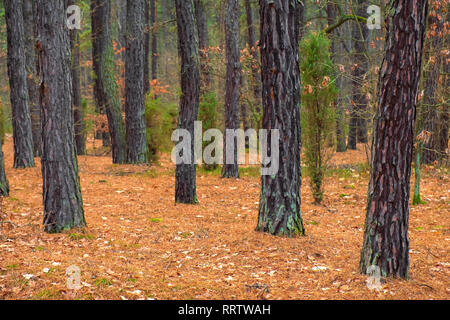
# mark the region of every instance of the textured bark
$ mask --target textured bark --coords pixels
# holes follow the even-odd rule
[[[299,10],[299,3],[288,0],[260,0],[261,34],[261,50],[263,93],[263,129],[278,129],[280,134],[279,161],[279,172],[271,176],[265,175],[261,177],[261,189],[258,222],[256,230],[262,231],[281,236],[294,236],[305,232],[301,216],[300,205],[301,170],[300,163],[300,79],[298,42],[299,25],[295,10]],[[269,132],[268,153],[272,152]]]
[[[352,105],[348,146],[351,149],[356,149],[356,142],[367,143],[368,141],[367,130],[367,108],[368,102],[366,96],[363,91],[363,85],[365,81],[365,76],[368,71],[369,65],[367,55],[366,41],[368,34],[368,29],[365,24],[361,23],[358,21],[354,21],[352,29],[352,38],[354,50],[354,64],[352,68]],[[369,4],[366,0],[358,0],[356,3],[356,15],[362,17],[367,15],[366,11]]]
[[[157,0],[151,0],[150,7],[150,18],[152,29],[153,27],[151,34],[151,50],[152,54],[151,61],[151,79],[154,80],[158,78],[158,40],[158,33],[155,27],[157,22]]]
[[[253,58],[255,61],[259,61],[258,49],[256,41],[256,33],[254,23],[253,10],[251,5],[250,0],[245,0],[246,17],[247,21],[248,40],[249,46],[252,51]],[[260,111],[259,103],[260,105],[262,97],[261,88],[261,77],[259,73],[257,68],[252,65],[252,82],[253,90],[257,103],[256,111],[259,115]]]
[[[336,139],[337,143],[336,148],[337,152],[344,152],[347,150],[345,132],[345,112],[343,104],[341,100],[338,95],[334,101],[334,104],[336,112]],[[332,34],[330,35],[331,39],[331,57],[332,61],[335,66],[339,64],[338,49],[342,49],[339,45],[338,35]],[[335,3],[328,1],[326,9],[327,13],[328,25],[329,26],[333,25],[337,18],[337,8]],[[338,71],[335,72],[336,82],[336,86],[341,94],[344,85],[342,77],[338,73]]]
[[[208,93],[212,85],[211,80],[211,72],[208,59],[209,43],[208,26],[207,17],[206,17],[204,0],[195,0],[195,9],[197,28],[199,40],[199,53],[201,65],[201,94]]]
[[[149,70],[150,65],[149,64],[150,37],[150,10],[149,1],[154,1],[152,0],[144,0],[144,91],[145,95],[146,94],[150,91]]]
[[[2,149],[2,144],[0,144],[0,197],[4,197],[9,195],[9,184],[6,176],[4,162],[4,157]]]
[[[225,20],[226,57],[227,62],[226,67],[226,83],[225,106],[225,133],[229,130],[234,130],[239,129],[239,117],[241,70],[239,43],[239,29],[240,31],[239,21],[240,13],[238,0],[227,0]],[[227,134],[225,134],[223,143],[224,149],[223,155],[224,159],[224,164],[222,170],[222,178],[239,178],[238,157],[238,149],[237,138],[234,139],[233,157],[234,161],[229,164],[226,160],[228,156],[227,154],[229,147],[227,147]]]
[[[81,100],[81,91],[80,68],[80,52],[79,48],[80,44],[79,37],[79,32],[76,28],[70,31],[70,43],[72,55],[71,65],[72,87],[72,101],[74,117],[75,142],[78,155],[86,155],[86,140],[84,124],[84,118],[82,105]],[[68,6],[76,4],[76,0],[68,0]]]
[[[65,0],[37,0],[37,26],[38,32],[37,45],[39,49],[39,61],[41,81],[40,90],[40,96],[42,131],[42,141],[43,153],[41,158],[43,182],[44,222],[44,230],[50,233],[59,232],[66,229],[85,226],[85,222],[78,168],[74,135],[72,104],[72,85],[70,69],[70,44],[68,31],[65,27]]]
[[[408,229],[411,165],[414,145],[417,91],[421,73],[421,65],[428,0],[394,0],[392,14],[387,21],[387,34],[385,48],[385,55],[381,68],[379,82],[379,94],[372,149],[372,162],[368,196],[368,203],[363,244],[360,263],[360,272],[369,273],[372,266],[379,266],[382,276],[408,277],[409,261],[409,248]]]
[[[198,39],[196,29],[194,13],[194,6],[192,0],[175,0],[177,21],[179,48],[179,54],[181,58],[181,88],[182,94],[180,98],[180,104],[178,124],[178,128],[188,130],[193,140],[194,134],[194,123],[197,119],[199,102],[200,78],[200,65],[198,53]],[[178,203],[185,203],[192,204],[198,202],[196,192],[196,167],[193,161],[187,163],[177,164],[176,169],[175,194],[175,201]],[[191,143],[191,155],[194,156],[194,143]]]
[[[444,27],[444,20],[441,12],[436,12],[436,10],[432,9],[428,19],[428,24],[430,27],[430,31],[434,31],[436,35],[432,35],[429,44],[430,53],[429,68],[424,74],[425,80],[423,102],[423,116],[424,130],[425,130],[431,133],[430,139],[428,141],[424,146],[422,161],[425,164],[431,164],[440,158],[439,151],[439,103],[437,95],[437,91],[442,63],[442,55],[441,51],[443,46],[444,39],[444,35],[443,31]]]
[[[126,55],[126,101],[125,105],[126,125],[126,136],[128,148],[127,157],[128,163],[148,163],[149,161],[146,137],[145,102],[144,85],[144,65],[145,67],[144,54],[145,47],[144,42],[145,38],[144,31],[145,26],[144,15],[145,0],[137,0],[135,1],[127,0],[127,33],[128,37]]]
[[[91,0],[91,13],[93,53],[93,68],[96,76],[95,80],[94,89],[96,103],[103,112],[107,114],[109,133],[111,139],[112,157],[113,163],[121,164],[126,162],[126,145],[123,120],[121,110],[117,84],[115,78],[115,72],[114,57],[111,36],[111,20],[110,22],[111,7],[110,0]]]
[[[23,0],[23,11],[25,55],[27,75],[27,84],[29,99],[32,128],[33,148],[34,156],[41,157],[40,116],[39,95],[38,90],[38,79],[36,70],[37,60],[35,49],[35,32],[34,27],[35,23],[33,7],[33,0]]]
[[[7,29],[7,45],[8,49],[7,58],[8,72],[10,87],[10,97],[12,113],[13,138],[14,142],[14,167],[19,168],[34,167],[34,161],[32,128],[29,105],[29,100],[27,84],[26,60],[25,57],[23,15],[23,5],[22,1],[4,0],[6,25]]]

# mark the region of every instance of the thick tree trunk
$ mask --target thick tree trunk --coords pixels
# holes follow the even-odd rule
[[[239,129],[239,113],[240,95],[241,69],[239,43],[239,29],[240,31],[239,21],[240,13],[238,0],[227,0],[225,20],[226,55],[227,64],[226,67],[226,84],[225,107],[225,133],[229,130],[234,130]],[[234,137],[234,149],[227,144],[227,134],[224,134],[224,150],[223,154],[224,160],[224,164],[222,170],[222,178],[239,178],[238,157],[238,139]],[[229,159],[233,159],[232,163],[228,162]],[[232,158],[229,153],[233,152]]]
[[[80,68],[80,52],[79,48],[80,44],[79,37],[79,32],[76,28],[70,31],[70,41],[72,56],[71,65],[72,87],[72,99],[74,118],[75,142],[78,155],[86,155],[86,139],[84,125],[84,118],[82,105],[81,100],[81,91]],[[68,0],[68,6],[76,4],[76,0]]]
[[[269,130],[278,128],[280,136],[279,158],[273,160],[279,162],[279,169],[277,173],[272,175],[263,175],[261,179],[261,189],[258,222],[256,230],[262,231],[281,236],[294,236],[305,232],[301,216],[300,205],[301,170],[300,163],[300,77],[298,44],[299,23],[296,17],[296,11],[300,5],[297,1],[293,2],[289,0],[260,0],[261,34],[261,50],[263,93],[263,129]],[[267,145],[271,146],[272,133],[268,133],[268,140]],[[270,154],[276,152],[269,147],[267,153]]]
[[[245,4],[247,24],[248,40],[249,46],[252,51],[253,58],[255,62],[259,60],[258,49],[256,41],[256,33],[254,23],[253,10],[251,5],[250,0],[245,0]],[[252,85],[255,98],[257,102],[256,111],[259,115],[260,111],[259,103],[260,105],[262,97],[261,88],[261,77],[258,70],[256,66],[252,65]]]
[[[85,222],[78,168],[74,135],[72,104],[72,85],[70,73],[70,44],[68,31],[65,27],[66,22],[65,5],[65,0],[37,0],[37,27],[39,34],[37,40],[37,45],[39,49],[39,60],[41,81],[40,90],[43,153],[41,158],[43,183],[44,219],[44,230],[50,233],[57,232],[75,227],[85,227]]]
[[[431,133],[430,139],[428,141],[424,146],[422,161],[425,164],[431,164],[440,158],[439,153],[439,103],[437,95],[437,91],[442,63],[442,54],[441,52],[445,36],[443,31],[444,25],[443,13],[436,9],[441,8],[438,3],[435,10],[435,6],[431,6],[430,13],[428,20],[429,29],[428,33],[430,41],[429,46],[430,53],[429,56],[429,69],[424,74],[425,80],[423,102],[423,116],[424,130],[425,130]],[[432,1],[432,3],[437,2],[438,1]]]
[[[367,56],[366,41],[368,34],[368,30],[367,26],[357,21],[353,21],[352,36],[354,52],[354,57],[352,71],[352,107],[350,123],[350,128],[348,146],[351,149],[356,149],[356,142],[364,143],[368,143],[367,126],[367,108],[368,102],[366,96],[363,91],[366,73],[368,72],[368,61]],[[368,5],[366,0],[359,0],[355,3],[357,7],[355,11],[358,16],[367,16],[366,12]]]
[[[175,0],[177,20],[179,47],[179,52],[181,59],[181,88],[182,94],[180,100],[180,104],[178,124],[178,128],[187,130],[191,136],[191,161],[185,163],[177,164],[176,169],[175,194],[175,201],[178,203],[185,203],[192,204],[198,202],[196,192],[196,167],[194,163],[194,145],[193,141],[194,135],[194,123],[197,119],[199,102],[200,78],[200,68],[198,48],[198,41],[194,13],[194,6],[192,0]]]
[[[127,0],[127,33],[128,37],[126,55],[126,102],[125,106],[126,124],[126,136],[128,148],[127,159],[128,163],[149,163],[146,135],[144,75],[145,64],[144,57],[145,43],[144,45],[145,36],[144,32],[145,26],[144,15],[145,0]]]
[[[158,33],[155,27],[157,22],[157,0],[151,0],[150,9],[150,18],[152,29],[153,27],[151,34],[151,50],[152,54],[151,61],[151,79],[154,80],[158,78]]]
[[[408,230],[411,166],[415,136],[416,105],[418,86],[421,74],[421,65],[428,0],[394,0],[392,17],[387,22],[387,35],[385,47],[385,57],[382,64],[379,81],[379,96],[372,149],[372,168],[369,185],[367,213],[365,227],[363,246],[361,254],[360,269],[361,273],[371,273],[373,268],[379,267],[382,276],[408,277],[409,261],[409,247]]]
[[[25,50],[24,44],[25,42],[23,20],[23,6],[22,1],[4,0],[6,25],[7,29],[7,45],[8,49],[7,58],[8,72],[10,87],[10,97],[12,113],[13,138],[14,142],[14,168],[20,168],[33,167],[34,165],[32,126],[30,114],[27,81]]]
[[[208,23],[205,11],[205,7],[204,0],[195,0],[195,8],[197,28],[199,40],[199,51],[201,66],[201,93],[202,95],[206,93],[210,90],[212,84],[211,81],[211,74],[208,55],[209,47]]]
[[[111,9],[110,0],[91,0],[91,13],[93,52],[93,68],[96,75],[94,89],[96,104],[106,113],[108,121],[109,133],[111,139],[112,157],[113,163],[121,164],[126,162],[126,149],[125,132],[121,110],[117,84],[115,77],[115,71],[114,56],[111,38],[111,23],[110,19]]]
[[[35,23],[33,7],[33,0],[23,0],[23,13],[24,29],[25,53],[27,76],[27,84],[29,99],[32,128],[33,148],[34,156],[39,157],[41,156],[41,138],[40,115],[39,97],[38,88],[38,79],[36,69],[37,59],[35,49],[35,31],[34,29]]]
[[[339,97],[343,90],[343,85],[344,85],[342,77],[338,74],[339,70],[335,72],[336,80],[336,85],[339,91],[338,95],[334,101],[334,104],[336,112],[336,136],[337,146],[336,148],[337,152],[345,152],[347,148],[346,144],[345,129],[345,113],[342,101]],[[333,34],[331,36],[331,56],[333,63],[335,66],[339,63],[339,59],[337,55],[338,51],[339,44],[337,35]],[[336,5],[330,1],[327,3],[326,12],[327,10],[328,26],[332,25],[336,22],[337,16],[337,10]]]

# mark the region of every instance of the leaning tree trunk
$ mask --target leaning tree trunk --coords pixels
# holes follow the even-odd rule
[[[355,150],[357,142],[364,143],[368,143],[367,128],[367,122],[366,117],[368,101],[366,95],[363,90],[364,86],[365,78],[369,65],[367,57],[366,41],[368,34],[368,30],[367,26],[354,20],[352,31],[352,40],[354,47],[354,60],[352,68],[352,105],[348,142],[348,148]],[[366,0],[358,0],[357,3],[356,14],[359,16],[367,16],[366,12],[368,5]]]
[[[202,95],[206,93],[210,90],[211,86],[211,72],[209,62],[209,45],[208,24],[207,17],[206,17],[204,0],[195,0],[195,9],[197,28],[199,40],[199,51],[201,66],[201,93]]]
[[[68,31],[65,27],[65,0],[37,0],[37,27],[38,31],[37,46],[39,50],[39,60],[41,84],[40,89],[40,95],[43,153],[41,158],[43,182],[44,219],[44,230],[49,233],[60,232],[67,229],[85,226],[85,222],[78,168],[76,149],[74,142],[74,131],[72,105],[72,83],[70,73],[70,44]]]
[[[177,164],[176,169],[175,192],[175,202],[180,203],[194,204],[198,202],[196,194],[196,168],[193,157],[194,155],[194,145],[193,141],[194,133],[194,123],[197,119],[199,102],[200,80],[200,66],[198,50],[198,41],[195,22],[194,11],[194,6],[192,0],[175,0],[176,8],[179,48],[179,53],[181,57],[181,92],[178,124],[178,128],[186,130],[190,133],[192,139],[190,147],[191,160],[186,163]]]
[[[23,20],[23,8],[22,1],[12,0],[4,0],[6,26],[7,28],[7,45],[8,49],[7,58],[8,72],[10,87],[10,97],[12,113],[12,120],[14,147],[14,167],[19,168],[34,167],[34,161],[32,126],[30,115],[27,81],[25,50],[24,44],[25,42]]]
[[[128,148],[127,157],[128,163],[149,163],[148,148],[146,137],[145,102],[144,77],[145,57],[144,53],[145,47],[144,43],[145,37],[144,31],[145,27],[144,15],[145,0],[127,0],[127,29],[128,41],[126,53],[126,101],[125,105],[126,127],[126,136]]]
[[[100,109],[104,111],[107,115],[109,132],[111,139],[112,157],[113,163],[121,164],[126,162],[126,149],[125,132],[121,110],[118,89],[115,77],[115,66],[113,48],[111,38],[111,5],[110,0],[91,0],[91,19],[93,34],[92,32],[93,50],[93,68],[96,75],[94,89],[96,102]]]
[[[84,124],[84,120],[83,109],[81,101],[81,91],[80,68],[80,49],[79,32],[76,28],[70,31],[70,41],[72,56],[71,66],[72,86],[72,98],[74,118],[75,141],[78,155],[86,155],[86,140]],[[68,5],[72,5],[76,4],[76,0],[69,0]]]
[[[226,68],[226,84],[225,107],[225,121],[224,150],[223,154],[224,160],[224,164],[222,170],[222,178],[239,178],[238,157],[238,140],[236,135],[234,139],[234,147],[229,145],[227,140],[228,130],[233,131],[239,128],[239,111],[240,95],[241,69],[239,43],[239,21],[240,13],[238,0],[227,0],[225,20],[226,56],[227,63]]]
[[[34,26],[35,24],[33,6],[33,0],[24,0],[23,3],[24,38],[25,42],[25,53],[27,76],[27,85],[29,98],[32,127],[33,148],[34,156],[39,157],[41,156],[41,141],[40,118],[40,108],[39,103],[38,82],[36,68],[35,39],[35,33]]]
[[[263,175],[261,179],[261,189],[258,222],[256,230],[270,233],[274,235],[287,236],[303,235],[305,231],[301,217],[300,204],[301,171],[300,162],[300,77],[298,43],[299,24],[296,17],[300,4],[289,0],[260,0],[261,34],[261,50],[263,93],[263,129],[269,130],[275,129],[279,130],[280,139],[279,158],[273,160],[279,162],[279,170],[274,175]],[[274,133],[268,133],[267,145],[271,146],[271,139]],[[269,147],[267,153],[276,152]]]
[[[392,17],[387,22],[387,33],[385,55],[380,72],[379,85],[379,95],[372,150],[372,162],[368,196],[368,202],[363,245],[359,270],[363,273],[372,273],[374,268],[379,268],[382,276],[408,277],[409,261],[409,248],[408,229],[411,165],[415,133],[416,105],[418,86],[421,74],[421,65],[428,0],[394,0]]]
[[[433,5],[431,6],[430,13],[428,20],[429,29],[428,34],[430,40],[429,47],[430,52],[429,57],[429,69],[424,73],[425,79],[423,102],[423,108],[422,112],[423,116],[424,130],[431,133],[430,139],[424,146],[422,159],[422,163],[427,164],[431,164],[440,158],[439,153],[439,100],[437,96],[437,91],[442,63],[442,49],[445,35],[443,31],[444,27],[444,19],[442,15],[441,7],[439,1],[432,1]]]

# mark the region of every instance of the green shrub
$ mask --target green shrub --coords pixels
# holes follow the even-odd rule
[[[216,92],[212,91],[213,92],[205,93],[200,99],[198,120],[202,122],[203,133],[204,132],[210,129],[217,127],[218,120],[217,113],[218,103],[217,96]],[[206,171],[213,171],[218,168],[218,164],[213,164],[209,165],[204,163],[202,166]],[[203,142],[202,148],[204,149],[210,142]]]
[[[158,152],[166,151],[172,146],[171,137],[172,133],[176,128],[177,111],[178,107],[174,104],[167,103],[163,105],[160,98],[156,99],[152,98],[152,94],[148,94],[146,98],[146,108],[145,112],[147,131],[147,141],[150,159],[153,163],[158,160]]]
[[[333,72],[332,63],[330,57],[330,41],[324,33],[311,33],[308,37],[304,38],[301,44],[301,63],[300,67],[303,87],[301,105],[302,142],[304,153],[304,162],[306,166],[307,172],[311,179],[311,186],[315,202],[320,203],[323,199],[323,181],[327,159],[327,151],[329,146],[330,136],[334,134],[335,120],[335,114],[332,103],[337,93],[336,87],[332,78]]]

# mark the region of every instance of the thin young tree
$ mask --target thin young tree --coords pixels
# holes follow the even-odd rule
[[[181,58],[181,88],[182,94],[180,98],[180,103],[178,123],[178,128],[187,130],[192,138],[194,137],[194,123],[197,119],[199,103],[200,79],[200,68],[198,42],[194,12],[194,5],[192,0],[175,0],[177,21],[179,48],[179,54]],[[180,203],[194,204],[198,202],[196,192],[196,167],[194,163],[194,144],[191,140],[190,149],[190,161],[177,164],[175,178],[175,202]]]
[[[158,34],[156,26],[157,24],[157,0],[151,0],[150,5],[150,15],[151,37],[151,79],[154,80],[158,78]]]
[[[95,99],[99,109],[104,111],[107,115],[109,132],[110,132],[113,163],[121,164],[126,162],[126,149],[125,132],[121,110],[117,83],[115,77],[115,65],[113,49],[111,37],[111,0],[91,0],[91,14],[92,32],[93,54],[93,68],[96,76],[94,87]]]
[[[418,88],[421,74],[422,57],[428,2],[427,0],[395,0],[392,4],[391,14],[387,20],[387,31],[384,59],[380,70],[378,103],[375,121],[370,180],[368,194],[368,203],[363,244],[360,263],[360,271],[365,274],[374,272],[374,268],[379,268],[382,276],[408,277],[409,263],[409,244],[408,231],[411,166],[415,134],[416,105]]]
[[[0,197],[5,197],[9,195],[9,183],[6,176],[4,161],[4,155],[2,149],[4,141],[4,124],[3,111],[3,107],[1,104],[1,100],[0,103]]]
[[[12,113],[12,120],[14,147],[14,168],[25,168],[34,166],[33,138],[32,133],[32,128],[29,105],[29,99],[27,81],[25,50],[25,41],[23,19],[23,5],[22,0],[4,0],[6,26],[7,30],[7,60],[10,89],[10,97]]]
[[[226,58],[226,83],[225,106],[225,121],[224,150],[223,154],[224,160],[224,164],[222,170],[222,178],[239,178],[238,155],[238,139],[235,135],[232,142],[228,133],[240,128],[239,127],[239,114],[241,74],[241,69],[239,43],[239,34],[240,26],[239,21],[240,13],[238,0],[227,0],[225,20]]]
[[[301,173],[300,160],[300,85],[299,52],[298,46],[299,34],[298,10],[302,9],[299,2],[287,0],[260,0],[261,38],[261,54],[263,89],[263,129],[278,129],[280,139],[279,158],[274,160],[279,162],[279,171],[273,175],[263,175],[261,179],[261,187],[258,222],[256,230],[280,236],[288,236],[303,235],[305,231],[301,217],[300,202]],[[268,134],[267,146],[271,146],[272,133]],[[268,153],[276,152],[269,147]]]
[[[38,81],[36,69],[37,65],[37,60],[35,50],[35,31],[34,29],[35,23],[33,5],[33,0],[23,0],[24,43],[27,77],[27,85],[29,98],[32,127],[33,146],[34,156],[39,157],[41,153],[40,117],[39,95],[38,90]]]
[[[127,0],[127,42],[125,67],[126,71],[125,79],[126,97],[125,108],[126,130],[126,139],[128,147],[127,158],[127,163],[141,164],[149,162],[148,146],[146,136],[145,101],[144,68],[145,70],[145,56],[144,52],[145,48],[145,9],[145,2],[148,0]]]
[[[40,94],[42,137],[43,154],[41,159],[43,183],[44,220],[44,231],[50,233],[58,232],[75,227],[82,227],[86,225],[85,220],[76,153],[76,147],[74,143],[74,131],[72,105],[72,83],[70,73],[70,48],[69,33],[66,27],[66,13],[65,0],[37,0],[37,43],[40,69],[39,73],[41,81],[39,90]]]

